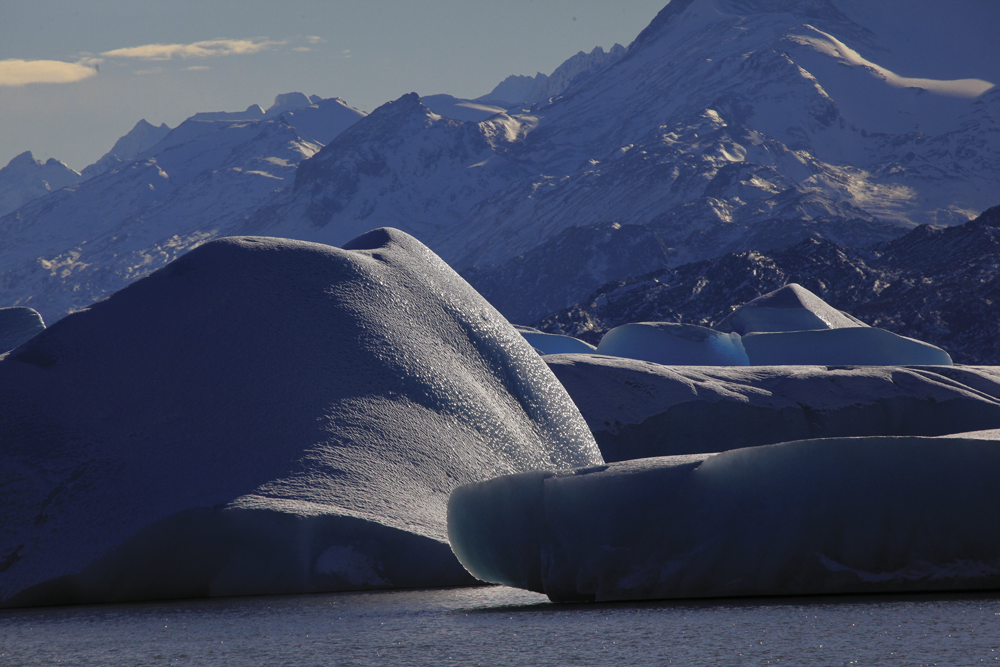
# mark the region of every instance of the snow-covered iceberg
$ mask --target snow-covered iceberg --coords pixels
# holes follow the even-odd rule
[[[776,332],[748,333],[742,337],[742,345],[752,365],[873,365],[884,366],[907,365],[952,365],[952,359],[944,350],[928,343],[898,335],[882,329],[869,327],[845,328]]]
[[[623,325],[612,329],[603,336],[596,350],[597,354],[641,360],[667,365],[727,366],[745,366],[750,364],[739,334],[721,332],[695,325],[665,322],[643,322]]]
[[[10,307],[8,308],[0,308],[0,354],[13,349],[44,330],[45,326],[41,315],[33,309],[26,307]]]
[[[574,354],[543,357],[567,390],[592,430],[606,461],[710,452],[820,437],[889,436],[934,436],[979,429],[1000,428],[1000,368],[960,366],[826,368],[822,366],[732,367],[671,367],[630,359]]]
[[[448,548],[445,504],[455,486],[519,471],[584,466],[603,462],[583,419],[543,361],[505,319],[425,246],[395,229],[369,232],[339,249],[319,244],[257,237],[230,238],[208,243],[86,310],[64,318],[0,360],[0,606],[459,584],[473,582]]]
[[[995,492],[1000,469],[1000,441],[971,438],[882,437],[808,440],[713,454],[643,459],[565,472],[533,471],[460,487],[451,495],[448,520],[451,543],[461,562],[480,579],[545,593],[553,600],[603,600],[980,589],[1000,587],[1000,533],[993,529],[1000,519],[1000,495]]]
[[[763,295],[741,306],[715,325],[715,329],[726,332],[735,332],[741,335],[760,332],[777,332],[862,327],[869,326],[850,315],[832,307],[810,291],[796,283],[790,283],[776,290]]]

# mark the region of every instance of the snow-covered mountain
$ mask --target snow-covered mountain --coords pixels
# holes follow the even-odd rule
[[[662,321],[714,326],[742,304],[791,282],[801,284],[835,307],[848,312],[869,324],[937,345],[948,351],[957,363],[1000,365],[1000,207],[991,208],[973,221],[953,227],[919,226],[898,239],[866,248],[854,248],[812,238],[774,252],[749,251],[654,272],[603,286],[582,302],[544,318],[538,326],[545,331],[573,335],[595,344],[607,330],[629,322]]]
[[[80,182],[82,175],[56,159],[51,158],[44,162],[35,159],[29,150],[16,156],[4,167],[0,169],[0,216],[20,207],[28,202],[70,185]]]
[[[134,160],[142,153],[153,147],[170,132],[170,128],[164,123],[158,127],[148,123],[145,119],[141,119],[128,133],[117,140],[111,150],[94,163],[84,168],[81,174],[86,180]]]
[[[774,249],[809,238],[860,247],[899,236],[919,223],[963,223],[995,203],[1000,177],[1000,66],[1000,46],[989,27],[1000,24],[1000,3],[971,1],[955,6],[930,0],[886,0],[875,5],[859,0],[673,0],[628,48],[577,54],[562,67],[567,88],[529,109],[514,107],[486,117],[463,100],[437,99],[428,107],[414,93],[387,104],[331,139],[307,132],[306,116],[324,111],[314,99],[291,94],[267,111],[255,106],[240,114],[200,116],[170,132],[155,151],[194,139],[214,123],[268,123],[283,105],[314,103],[277,114],[297,129],[299,138],[327,144],[294,173],[233,204],[233,190],[217,179],[199,178],[199,199],[164,210],[157,236],[180,250],[220,232],[266,234],[339,245],[369,228],[390,224],[418,237],[496,301],[508,318],[527,321],[579,301],[601,284],[664,266],[673,267],[732,252]],[[37,290],[38,256],[51,267],[86,264],[109,277],[101,289],[80,286],[72,270],[55,269],[49,289],[64,290],[76,308],[114,284],[147,270],[121,260],[110,220],[137,219],[110,197],[98,205],[78,196],[79,188],[0,222],[19,247],[20,269],[0,254],[0,293],[9,304],[33,305],[51,322],[55,316]],[[40,241],[60,221],[75,220],[58,249]],[[97,206],[107,238],[96,244],[87,218]],[[163,243],[150,241],[140,255],[161,258]],[[149,181],[141,195],[129,187],[121,202],[149,197]],[[309,150],[285,159],[291,169]],[[103,256],[86,255],[95,244],[107,250]],[[449,113],[483,120],[449,119]],[[239,168],[247,179],[258,170]],[[48,256],[28,252],[45,246]]]
[[[946,11],[932,2],[887,2],[876,10],[854,0],[676,0],[668,5],[618,60],[566,91],[549,105],[488,120],[464,131],[470,136],[503,136],[472,151],[457,146],[458,125],[432,136],[423,129],[449,123],[407,97],[389,105],[394,123],[375,113],[302,166],[294,186],[248,228],[251,232],[299,236],[337,245],[373,222],[397,225],[419,236],[484,291],[509,294],[517,303],[502,307],[510,317],[538,316],[549,291],[508,263],[562,237],[596,236],[610,222],[662,240],[670,267],[766,242],[771,249],[809,236],[865,246],[920,223],[963,223],[993,203],[1000,180],[1000,87],[1000,45],[955,33],[956,25],[973,32],[1000,18],[1000,5],[969,2],[949,24]],[[591,264],[608,266],[561,304],[569,305],[603,282],[635,270],[626,252],[621,263],[598,257]],[[909,42],[915,34],[923,38],[934,23],[947,27],[923,48],[938,51],[937,62],[920,56]],[[567,260],[551,254],[544,269]],[[392,155],[392,160],[358,158],[368,154]],[[482,179],[483,166],[494,170]]]
[[[599,45],[589,53],[581,51],[564,62],[550,76],[539,72],[533,77],[521,75],[511,75],[499,84],[489,93],[477,99],[484,102],[494,102],[506,108],[519,104],[533,105],[540,103],[544,104],[559,96],[574,84],[578,84],[619,59],[626,53],[626,48],[616,43],[607,53]]]
[[[167,133],[159,141],[115,168],[28,204],[0,219],[3,243],[0,247],[0,301],[9,305],[32,305],[50,322],[110,294],[207,240],[232,233],[246,218],[292,180],[298,163],[319,151],[321,144],[300,135],[332,137],[364,115],[336,99],[314,102],[299,93],[306,104],[287,111],[289,95],[276,98],[277,113],[257,121],[193,117]],[[115,145],[128,147],[138,142],[135,129]],[[293,120],[302,126],[302,132],[289,123]]]

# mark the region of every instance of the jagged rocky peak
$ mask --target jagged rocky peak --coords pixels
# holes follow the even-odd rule
[[[129,132],[118,139],[110,151],[93,164],[85,168],[81,173],[84,178],[88,179],[111,170],[118,166],[132,161],[145,151],[153,147],[169,133],[171,128],[164,123],[158,126],[154,126],[142,118]]]
[[[0,169],[0,216],[17,209],[28,202],[54,191],[80,182],[81,175],[56,159],[50,158],[44,162],[35,159],[31,151],[25,151],[14,158],[4,167]]]
[[[477,99],[481,101],[500,103],[513,106],[519,103],[533,104],[544,103],[562,94],[573,85],[580,83],[625,55],[627,48],[616,42],[606,53],[602,46],[597,46],[589,52],[580,51],[565,61],[548,76],[540,72],[533,77],[521,75],[514,75],[507,77],[488,94]]]

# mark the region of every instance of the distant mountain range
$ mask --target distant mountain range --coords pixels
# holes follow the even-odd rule
[[[799,283],[830,304],[871,325],[946,348],[956,363],[1000,365],[1000,205],[969,222],[954,227],[919,226],[897,239],[867,248],[854,248],[811,238],[773,252],[747,251],[655,272],[602,286],[585,301],[544,318],[536,325],[544,331],[571,335],[596,344],[607,330],[623,324],[647,321],[680,322],[714,327],[741,304],[790,283]]]
[[[266,111],[254,104],[243,112],[200,113],[168,132],[142,122],[77,183],[35,199],[0,218],[0,305],[31,305],[50,321],[93,302],[212,237],[235,234],[266,234],[338,245],[375,226],[395,226],[420,238],[460,272],[510,319],[527,323],[583,300],[601,285],[656,270],[753,250],[765,252],[806,241],[859,248],[896,239],[918,224],[959,225],[997,203],[1000,186],[1000,72],[1000,41],[974,38],[987,26],[1000,24],[1000,3],[972,2],[945,5],[932,0],[673,0],[629,46],[580,52],[548,76],[508,78],[480,100],[408,94],[365,115],[343,103],[289,92]]]

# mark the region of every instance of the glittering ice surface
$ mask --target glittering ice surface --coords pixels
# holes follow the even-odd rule
[[[566,472],[536,471],[458,487],[449,505],[449,536],[462,563],[480,579],[546,593],[553,600],[607,600],[867,592],[987,589],[1000,587],[1000,535],[990,528],[1000,520],[1000,500],[994,484],[1000,469],[1000,443],[994,439],[968,438],[875,437],[808,440],[708,454],[634,460]]]
[[[10,605],[459,584],[472,581],[447,547],[445,521],[448,493],[460,484],[530,469],[584,466],[603,461],[588,429],[558,381],[524,339],[453,271],[417,240],[394,230],[380,228],[339,248],[253,236],[212,241],[85,311],[64,318],[0,362],[0,604]]]

